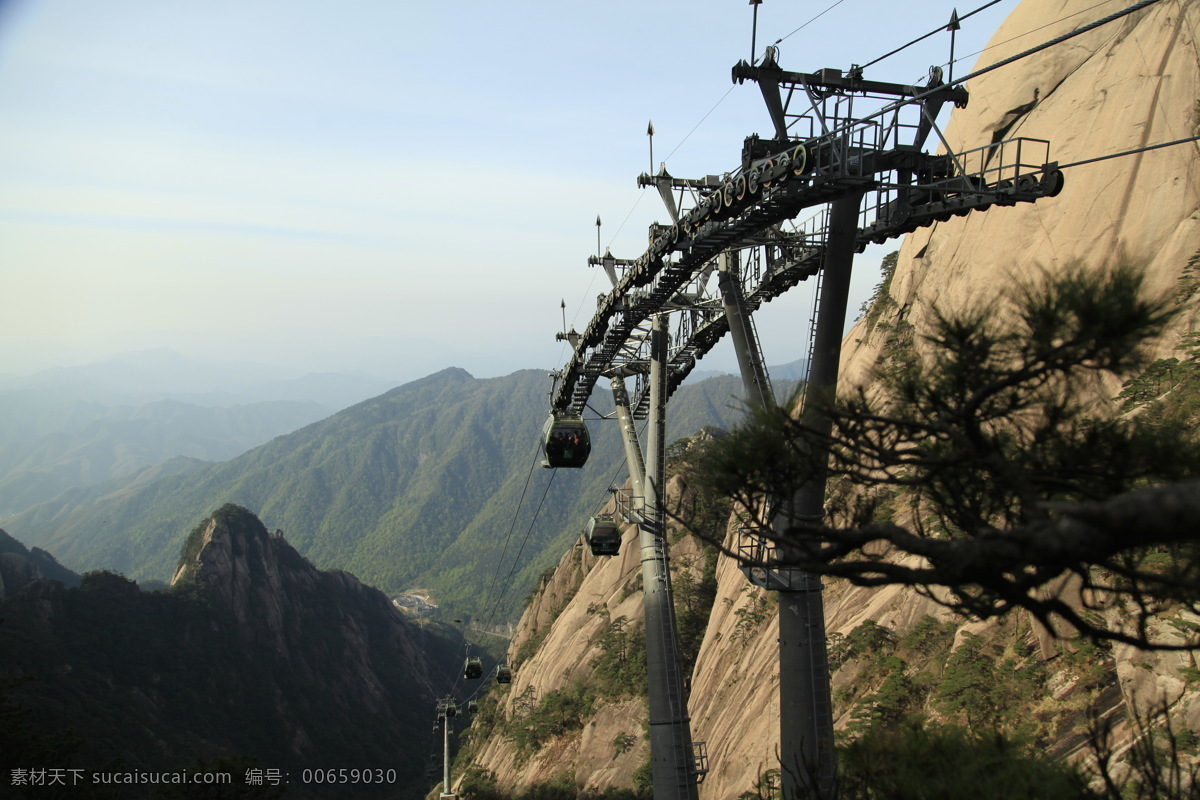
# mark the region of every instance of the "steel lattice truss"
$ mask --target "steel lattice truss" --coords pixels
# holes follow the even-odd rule
[[[781,70],[771,49],[759,67],[742,62],[733,68],[734,82],[757,81],[775,129],[773,138],[747,137],[739,167],[721,176],[679,180],[663,171],[639,177],[639,185],[657,187],[671,215],[672,225],[651,225],[649,248],[635,260],[593,256],[589,263],[603,267],[612,283],[582,334],[569,333],[573,356],[556,377],[551,410],[555,416],[580,417],[598,379],[606,375],[639,376],[632,403],[636,417],[644,417],[649,398],[643,377],[648,370],[649,319],[657,313],[671,312],[674,318],[667,390],[672,393],[729,329],[716,279],[719,264],[733,265],[747,309],[754,310],[819,272],[824,256],[827,214],[824,210],[800,225],[794,221],[803,212],[856,192],[865,192],[856,242],[858,250],[956,215],[1057,195],[1064,182],[1045,141],[1025,138],[1007,139],[964,153],[925,154],[923,147],[932,132],[949,149],[934,123],[946,102],[966,106],[967,90],[942,83],[940,71],[933,69],[925,87],[865,81],[860,73],[826,70],[811,75]]]

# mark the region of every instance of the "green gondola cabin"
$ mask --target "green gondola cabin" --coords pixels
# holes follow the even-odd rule
[[[586,539],[593,555],[600,556],[614,556],[619,554],[621,539],[621,530],[616,520],[610,517],[601,516],[590,519],[585,533]]]
[[[557,416],[551,415],[543,430],[543,456],[542,465],[547,468],[581,468],[586,462],[590,453],[591,445],[588,429],[581,417]]]

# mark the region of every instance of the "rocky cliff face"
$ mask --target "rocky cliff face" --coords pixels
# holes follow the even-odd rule
[[[882,355],[890,331],[907,322],[920,335],[936,305],[944,312],[991,301],[1004,286],[1078,263],[1097,270],[1124,258],[1145,271],[1151,289],[1181,296],[1184,308],[1175,326],[1159,344],[1160,355],[1176,349],[1181,332],[1196,330],[1200,309],[1195,294],[1180,293],[1200,259],[1200,162],[1195,143],[1066,169],[1066,189],[1056,198],[952,219],[912,233],[904,240],[894,275],[882,293],[878,312],[857,323],[843,345],[842,386],[862,382]],[[987,145],[999,138],[1023,136],[1050,140],[1052,160],[1067,164],[1200,133],[1200,3],[1166,1],[972,81],[970,106],[955,113],[946,138],[959,151]],[[829,582],[826,591],[827,627],[835,641],[871,621],[901,636],[926,619],[951,622],[946,647],[979,646],[1015,659],[1028,674],[1038,674],[1045,697],[1022,708],[1064,755],[1077,747],[1083,706],[1100,702],[1109,715],[1170,698],[1178,724],[1200,729],[1200,703],[1188,678],[1190,655],[1144,655],[1119,646],[1111,655],[1068,653],[1041,666],[1036,632],[1020,617],[986,624],[957,622],[927,599],[899,589],[865,589]],[[716,596],[692,676],[690,710],[694,739],[706,741],[712,769],[700,790],[702,800],[727,800],[753,788],[760,774],[777,762],[778,720],[775,604],[770,596],[748,585],[734,561],[721,557],[716,567]],[[599,563],[571,552],[531,601],[513,646],[533,650],[522,662],[503,708],[511,716],[515,698],[532,687],[542,692],[586,668],[601,621],[588,607],[639,619],[638,594],[626,594],[634,556],[627,537],[620,558]],[[509,739],[493,734],[474,757],[505,786],[520,787],[573,767],[577,786],[629,786],[629,754],[612,755],[610,719],[625,713],[625,731],[641,734],[634,708],[604,710],[604,735],[585,734],[541,751],[518,768]],[[986,66],[1126,7],[1120,0],[1025,0],[996,33],[977,66]],[[833,677],[838,726],[848,725],[854,705],[869,690],[863,656],[849,657]],[[949,663],[948,650],[929,666],[936,676]]]
[[[519,721],[535,709],[539,699],[589,678],[593,670],[590,662],[599,653],[596,643],[611,620],[624,617],[640,625],[641,593],[634,583],[641,566],[634,532],[626,529],[620,557],[599,559],[582,547],[574,547],[564,555],[553,575],[540,590],[519,624],[509,654],[515,669],[512,685],[500,697],[499,713],[506,721]],[[573,764],[577,786],[584,787],[631,786],[633,773],[648,751],[639,734],[646,719],[645,703],[639,696],[602,704],[582,728],[529,756],[503,734],[489,736],[472,762],[492,773],[500,786],[513,787],[551,781],[563,773],[564,764]],[[613,740],[625,731],[633,733],[637,745],[622,753],[614,749]]]
[[[1200,148],[1193,143],[1067,168],[1065,187],[1058,197],[939,222],[905,237],[894,276],[884,294],[892,307],[883,319],[888,324],[903,320],[922,332],[935,305],[945,312],[992,301],[1000,288],[1078,263],[1098,270],[1122,259],[1143,269],[1152,290],[1173,293],[1200,247]],[[1200,9],[1195,2],[1167,0],[971,81],[969,107],[954,114],[945,135],[958,152],[984,146],[997,137],[1028,137],[1050,141],[1050,158],[1064,165],[1200,134],[1200,55],[1197,44]],[[1095,5],[1081,0],[1025,0],[998,30],[977,66],[987,66],[1126,7],[1120,0]],[[843,382],[861,381],[886,343],[885,329],[861,320],[847,338],[843,351]],[[1195,303],[1161,344],[1163,352],[1173,349],[1181,329],[1195,329]]]
[[[635,527],[625,527],[619,556],[596,558],[582,542],[569,550],[534,592],[509,647],[509,659],[514,667],[513,684],[493,694],[494,718],[485,726],[475,725],[467,735],[471,743],[470,764],[486,771],[503,790],[556,781],[570,768],[576,789],[601,790],[632,787],[635,774],[649,754],[643,731],[648,718],[644,695],[644,665],[626,667],[616,649],[628,650],[630,662],[644,652],[642,620],[641,557]],[[538,724],[545,713],[540,701],[557,692],[570,692],[573,688],[593,703],[582,724],[533,751],[512,735],[515,730]],[[673,577],[689,596],[703,594],[705,558],[715,558],[715,553],[706,554],[700,541],[673,527],[671,553]],[[677,477],[666,486],[669,498],[680,498],[688,488]]]

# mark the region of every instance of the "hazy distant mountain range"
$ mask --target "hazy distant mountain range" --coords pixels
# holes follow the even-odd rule
[[[109,568],[141,580],[169,578],[185,534],[214,509],[232,501],[257,512],[270,529],[281,528],[295,547],[320,567],[345,569],[389,593],[416,586],[431,589],[438,601],[467,613],[511,615],[525,592],[506,588],[531,586],[534,576],[553,563],[593,510],[605,500],[607,486],[626,477],[616,423],[593,422],[594,452],[586,469],[549,471],[536,466],[539,431],[546,418],[548,382],[543,370],[529,370],[482,381],[459,369],[449,369],[395,389],[264,444],[226,462],[212,464],[176,459],[139,476],[70,490],[5,522],[5,527],[25,543],[46,548],[74,569]],[[670,402],[668,440],[692,433],[705,425],[730,426],[740,414],[740,381],[727,375],[682,387]],[[602,413],[612,405],[598,392],[593,405]]]
[[[27,377],[0,376],[0,519],[26,509],[71,488],[89,486],[128,475],[179,456],[206,461],[224,461],[278,436],[325,417],[346,406],[387,390],[392,384],[379,377],[360,374],[328,373],[291,377],[276,368],[253,364],[212,365],[194,361],[166,349],[122,355],[101,363],[43,371]]]
[[[379,393],[393,386],[394,382],[380,376],[359,372],[325,372],[300,374],[296,371],[259,363],[212,363],[194,360],[169,349],[154,349],[120,354],[99,362],[67,367],[56,367],[25,376],[0,374],[0,397],[19,392],[65,400],[70,399],[108,404],[139,404],[167,398],[199,405],[227,406],[270,401],[313,402],[340,408]]]

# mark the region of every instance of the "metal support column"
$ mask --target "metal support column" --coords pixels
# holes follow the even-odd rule
[[[792,589],[779,592],[780,697],[780,746],[782,795],[785,800],[824,800],[835,797],[836,779],[832,708],[820,576],[803,573]],[[823,295],[817,314],[817,327],[801,425],[818,433],[828,433],[831,422],[812,397],[831,397],[835,394],[861,194],[854,194],[832,202],[825,257]],[[799,488],[775,526],[786,547],[785,531],[804,521],[816,522],[823,519],[826,473],[823,467]]]
[[[629,398],[623,377],[614,376],[611,380],[614,403],[618,417],[632,487],[632,495],[637,503],[645,496],[645,467],[643,457],[631,411]]]
[[[444,773],[443,776],[443,790],[441,796],[441,800],[450,800],[457,797],[451,790],[450,777],[450,750],[449,746],[450,728],[449,717],[444,715],[443,720],[444,749],[443,756]]]
[[[650,405],[649,423],[647,433],[646,461],[647,491],[648,516],[656,522],[660,522],[659,503],[663,498],[660,483],[665,467],[665,441],[667,390],[666,386],[669,349],[668,313],[658,313],[652,316],[650,347],[649,401]]]
[[[762,354],[754,330],[750,312],[746,309],[738,273],[737,252],[726,251],[719,256],[718,287],[721,293],[727,322],[737,359],[747,401],[765,407],[772,405],[774,401],[772,390],[766,371]]]
[[[653,795],[656,800],[694,800],[698,797],[690,727],[680,670],[676,626],[671,595],[668,553],[661,506],[665,456],[665,421],[668,348],[667,314],[661,313],[653,316],[651,337],[650,416],[647,455],[645,523],[639,527],[642,561],[643,593],[649,687],[649,718]]]

